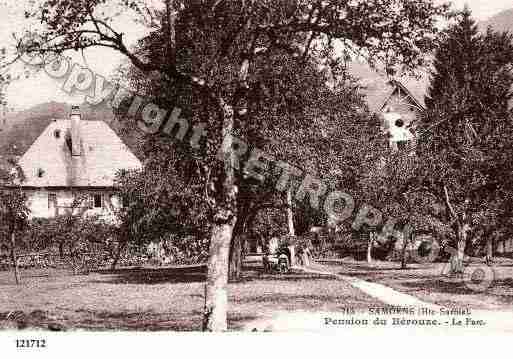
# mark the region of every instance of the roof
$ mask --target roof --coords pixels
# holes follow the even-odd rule
[[[50,123],[18,162],[25,176],[25,180],[21,186],[26,187],[113,187],[116,173],[122,169],[142,169],[142,164],[122,141],[104,121],[90,121],[84,120],[80,121],[81,151],[81,156],[71,156],[71,152],[66,140],[66,134],[70,132],[71,120],[56,120]]]
[[[418,78],[405,75],[391,80],[383,71],[379,70],[373,69],[367,64],[358,62],[353,62],[349,67],[349,72],[360,81],[361,87],[361,92],[365,97],[370,111],[375,113],[381,111],[388,98],[393,94],[395,90],[399,87],[412,98],[413,102],[425,109],[424,97],[425,98],[429,84],[429,74],[425,71],[417,71]]]
[[[392,80],[388,79],[386,75],[382,71],[374,70],[366,64],[357,62],[352,62],[349,68],[351,74],[360,80],[361,88],[361,93],[365,96],[367,104],[371,112],[376,113],[381,111],[388,98],[392,95],[398,86],[405,92],[409,94],[413,101],[418,104],[423,108],[426,108],[425,101],[429,86],[431,74],[426,69],[417,71],[417,77],[402,76]],[[513,109],[513,97],[509,103],[510,109]]]
[[[405,94],[406,94],[407,98],[418,108],[424,110],[426,109],[425,100],[424,102],[425,96],[424,94],[422,97],[417,98],[413,93],[400,82],[397,80],[391,80],[390,82],[394,88],[391,93],[390,96],[392,96],[396,91],[400,91]],[[385,106],[387,101],[388,101],[388,98],[387,98],[380,109],[381,110]]]
[[[393,79],[395,80],[381,81],[375,81],[371,84],[366,85],[362,90],[366,98],[370,111],[376,113],[381,111],[390,97],[394,94],[394,92],[398,89],[407,94],[411,101],[418,107],[425,109],[426,107],[424,100],[427,88],[427,84],[425,85],[421,82],[416,82],[412,80],[404,81],[408,83],[406,86],[403,82]]]

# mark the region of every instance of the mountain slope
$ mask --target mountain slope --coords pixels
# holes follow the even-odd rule
[[[0,132],[0,155],[5,154],[22,155],[31,145],[49,124],[55,119],[66,119],[70,113],[71,105],[63,103],[52,102],[37,105],[29,109],[7,115],[5,127],[4,125]],[[86,105],[81,105],[82,116],[84,120],[102,120],[109,123],[113,117],[112,111],[105,107],[93,107]]]
[[[509,9],[501,12],[493,16],[487,20],[483,21],[478,24],[481,31],[485,31],[490,25],[494,30],[499,31],[508,31],[513,33],[513,9]]]

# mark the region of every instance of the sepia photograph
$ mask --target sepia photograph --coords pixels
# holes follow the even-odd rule
[[[293,334],[286,342],[299,343],[308,332],[331,340],[323,349],[337,348],[335,337],[348,344],[361,338],[360,351],[376,336],[435,335],[453,339],[513,334],[513,4],[508,0],[189,0],[0,0],[0,353],[44,355],[60,347],[61,354],[92,350],[111,337],[118,347],[165,345],[187,333],[188,345],[208,350],[233,343],[234,334],[243,339],[240,350],[261,356],[273,353],[279,335]],[[232,337],[232,341],[201,346],[209,340]],[[259,337],[276,342],[256,344]]]

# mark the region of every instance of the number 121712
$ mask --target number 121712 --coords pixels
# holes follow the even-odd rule
[[[44,339],[17,339],[16,342],[16,347],[19,348],[46,348],[46,340]]]

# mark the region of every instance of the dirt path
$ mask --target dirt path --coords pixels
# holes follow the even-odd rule
[[[331,313],[298,311],[292,312],[277,312],[273,315],[250,322],[245,325],[245,331],[306,331],[315,332],[327,330],[350,330],[361,331],[390,329],[401,330],[441,331],[446,331],[513,332],[513,312],[506,311],[473,310],[469,308],[445,308],[435,304],[426,302],[408,294],[402,293],[387,286],[352,277],[341,275],[330,271],[328,266],[315,266],[302,270],[314,274],[332,275],[339,280],[347,282],[354,287],[386,304],[384,307],[392,307],[407,308],[415,314],[401,312],[397,313],[376,314],[376,310],[380,310],[384,308],[369,308],[368,312]],[[385,321],[379,322],[374,322],[378,318]]]
[[[423,301],[413,296],[405,294],[384,285],[367,281],[353,277],[341,275],[329,270],[329,267],[317,266],[305,270],[308,272],[322,274],[330,274],[336,277],[337,279],[345,281],[349,283],[354,287],[373,297],[378,299],[384,303],[391,306],[404,307],[429,308],[430,309],[439,312],[441,307],[437,305]]]

